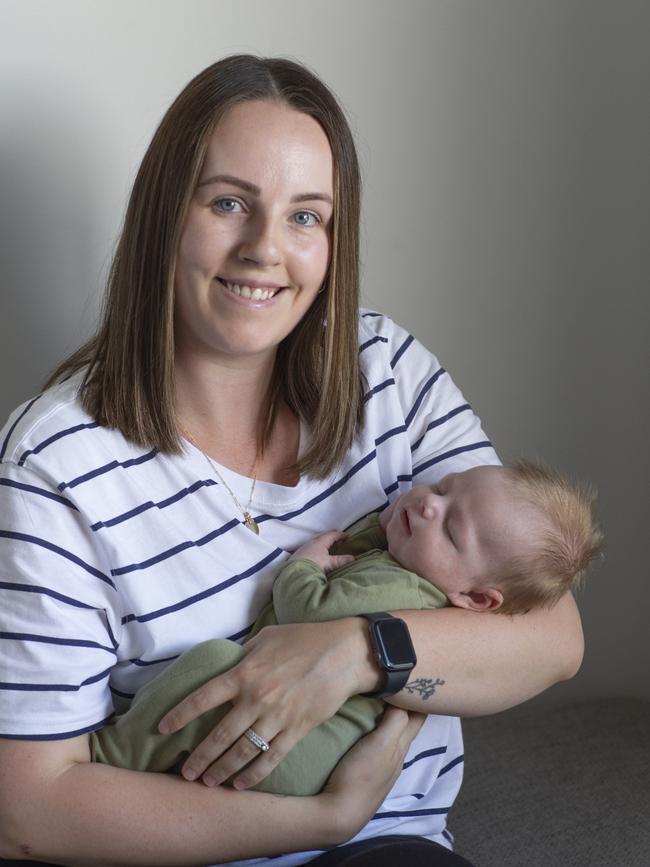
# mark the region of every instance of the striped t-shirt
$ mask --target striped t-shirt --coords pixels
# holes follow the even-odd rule
[[[330,528],[344,529],[364,515],[381,509],[413,484],[436,482],[449,472],[498,461],[473,412],[438,361],[410,335],[381,314],[364,311],[360,321],[360,357],[367,384],[364,429],[339,468],[323,482],[304,477],[292,488],[258,481],[251,509],[261,531],[257,537],[245,528],[231,496],[214,475],[203,455],[187,442],[184,455],[171,456],[136,446],[114,430],[100,427],[82,408],[78,398],[79,374],[15,410],[0,435],[0,737],[58,740],[100,728],[114,710],[123,710],[138,689],[192,644],[213,637],[244,639],[261,608],[269,602],[274,576],[291,551],[313,536]],[[383,805],[357,838],[398,833],[423,835],[449,847],[446,816],[461,783],[463,755],[460,728],[457,718],[430,716],[412,745],[399,778]],[[218,468],[240,502],[248,502],[252,481],[222,467]],[[275,863],[284,867],[306,861],[305,853],[240,863]],[[301,449],[310,434],[303,425]]]

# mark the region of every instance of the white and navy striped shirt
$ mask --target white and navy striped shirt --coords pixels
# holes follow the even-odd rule
[[[79,374],[15,410],[0,435],[0,737],[60,740],[99,728],[115,709],[123,710],[137,690],[189,646],[214,636],[243,640],[262,607],[269,601],[274,576],[291,551],[316,534],[331,528],[346,528],[362,516],[382,508],[414,483],[433,483],[447,473],[498,461],[474,414],[444,369],[415,339],[383,315],[365,311],[360,321],[360,356],[367,383],[365,429],[336,472],[323,482],[303,477],[294,488],[258,482],[251,510],[261,529],[258,538],[245,528],[229,494],[213,475],[203,455],[188,443],[184,455],[169,456],[134,445],[114,430],[101,427],[84,412],[78,399]],[[449,847],[446,817],[462,779],[463,749],[459,723],[456,718],[431,716],[411,746],[402,774],[381,808],[357,838],[395,833],[425,835]],[[250,480],[220,467],[220,471],[241,502],[249,500]],[[305,861],[305,853],[240,863],[276,863],[284,867]],[[302,428],[301,449],[310,434]]]

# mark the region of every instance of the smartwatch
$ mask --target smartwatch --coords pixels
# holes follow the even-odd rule
[[[375,657],[380,667],[385,672],[385,679],[382,687],[378,691],[370,693],[363,693],[367,697],[380,697],[397,693],[404,687],[417,660],[407,625],[403,620],[384,612],[359,615],[368,619],[370,640]]]

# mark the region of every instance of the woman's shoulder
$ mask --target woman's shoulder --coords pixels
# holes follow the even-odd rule
[[[394,321],[391,317],[381,312],[375,310],[361,307],[359,311],[359,334],[360,344],[363,345],[367,340],[375,338],[375,342],[389,343],[401,336],[407,336],[408,332]]]
[[[20,468],[25,467],[37,472],[45,471],[52,456],[56,453],[57,459],[73,470],[80,451],[80,440],[89,440],[83,435],[92,433],[93,442],[105,453],[115,447],[115,438],[124,439],[119,432],[101,427],[84,409],[80,396],[80,388],[84,372],[79,372],[20,405],[9,417],[0,432],[0,464],[12,464]]]
[[[374,310],[361,308],[359,319],[359,349],[362,367],[366,373],[375,365],[380,365],[398,375],[405,370],[438,368],[439,364],[435,356],[416,339],[413,334],[393,320],[390,316]],[[403,364],[412,360],[413,364]]]
[[[0,431],[0,461],[19,463],[25,450],[32,450],[47,438],[60,431],[81,424],[91,424],[92,420],[82,407],[79,397],[81,374],[77,374],[27,400],[13,411]]]

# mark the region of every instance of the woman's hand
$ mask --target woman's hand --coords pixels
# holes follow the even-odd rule
[[[202,777],[206,785],[215,786],[228,779],[251,763],[233,782],[234,787],[240,789],[252,787],[265,778],[298,742],[313,728],[332,716],[350,696],[376,688],[376,683],[368,682],[368,672],[373,672],[365,622],[358,618],[348,618],[325,623],[291,624],[266,627],[245,645],[246,655],[238,665],[221,675],[210,680],[185,698],[160,721],[159,730],[164,734],[175,732],[194,719],[212,708],[232,701],[233,707],[187,759],[181,771],[186,780]],[[271,745],[267,752],[262,752],[243,735],[250,728]]]
[[[361,739],[342,759],[331,775],[325,787],[318,797],[323,803],[324,808],[332,810],[339,842],[343,842],[358,833],[372,817],[398,778],[410,745],[427,717],[417,713],[409,713],[387,706],[380,724],[375,730]]]

